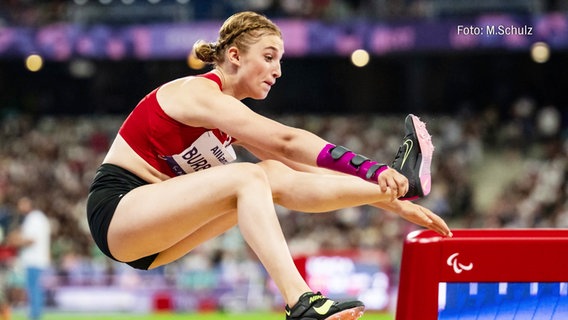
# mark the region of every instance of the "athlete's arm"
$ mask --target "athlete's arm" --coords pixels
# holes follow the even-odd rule
[[[323,168],[309,165],[290,160],[284,157],[280,157],[276,155],[270,153],[265,150],[258,149],[251,145],[243,142],[239,140],[236,144],[241,146],[251,153],[260,160],[277,160],[283,163],[289,167],[297,171],[312,173],[331,174],[329,173],[340,174],[338,172]]]
[[[445,222],[438,216],[430,210],[409,201],[404,201],[396,199],[391,199],[391,202],[379,202],[371,204],[370,205],[396,214],[408,221],[413,223],[433,230],[444,236],[451,236],[451,231]],[[342,173],[323,168],[311,166],[291,161],[288,159],[277,158],[270,154],[262,150],[258,150],[245,144],[240,144],[258,158],[262,160],[269,159],[279,160],[288,166],[299,171],[320,174],[336,174],[341,175]]]
[[[304,130],[286,126],[256,113],[237,99],[220,91],[216,83],[207,79],[196,77],[186,79],[176,84],[166,85],[158,91],[158,99],[166,113],[178,121],[193,126],[219,129],[240,141],[262,150],[266,150],[272,154],[306,164],[315,166],[318,153],[328,142]]]
[[[252,150],[263,151],[267,157],[281,160],[285,159],[309,166],[318,167],[317,160],[319,153],[330,143],[307,130],[291,127],[257,114],[236,98],[221,92],[216,84],[208,79],[198,78],[187,78],[172,86],[166,85],[158,91],[158,99],[166,112],[175,119],[189,125],[210,128],[217,128],[234,137]],[[380,174],[377,182],[383,192],[387,192],[388,187],[401,196],[406,192],[408,183],[406,178],[394,170],[390,169]]]
[[[245,148],[260,160],[266,160],[268,159],[277,160],[283,163],[294,170],[304,172],[318,174],[326,174],[345,175],[345,173],[340,172],[320,167],[312,166],[297,162],[283,157],[279,157],[269,153],[264,150],[258,149],[245,143],[239,142],[238,144]],[[398,194],[394,190],[390,189],[385,189],[380,188],[382,192],[391,192],[391,201],[397,198]],[[387,169],[389,170],[380,175],[388,176],[391,174],[399,175],[397,174],[399,173],[392,169]]]

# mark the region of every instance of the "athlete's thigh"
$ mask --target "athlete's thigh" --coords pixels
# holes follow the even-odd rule
[[[248,163],[238,163],[224,166],[214,167],[201,171],[173,178],[159,183],[151,184],[136,188],[125,195],[118,205],[110,225],[108,233],[108,240],[111,253],[118,259],[132,258],[162,251],[183,239],[193,232],[225,212],[236,209],[236,198],[239,187],[246,182],[251,173],[261,170],[258,166]]]
[[[176,260],[185,255],[199,245],[226,232],[228,230],[237,225],[237,210],[231,210],[214,219],[172,246],[160,252],[160,253],[150,267],[151,268],[155,268],[169,263]]]

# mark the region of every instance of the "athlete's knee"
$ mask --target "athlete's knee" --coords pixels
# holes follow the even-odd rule
[[[258,164],[266,173],[267,176],[273,186],[283,183],[283,179],[288,179],[294,170],[287,166],[281,162],[276,160],[264,160]]]
[[[297,176],[298,171],[294,170],[283,163],[279,161],[275,160],[265,160],[261,162],[258,165],[264,169],[268,177],[273,194],[277,199],[284,191],[284,193],[289,191],[290,187],[294,182]]]
[[[269,176],[281,173],[284,173],[292,169],[287,166],[281,162],[276,160],[264,160],[258,163],[258,165],[264,169],[264,170]]]
[[[240,174],[243,179],[242,179],[241,183],[246,185],[251,184],[264,184],[268,187],[269,186],[267,174],[263,168],[256,164],[250,163],[240,163],[236,169]]]

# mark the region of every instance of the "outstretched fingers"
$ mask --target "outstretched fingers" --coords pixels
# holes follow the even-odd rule
[[[452,233],[450,229],[444,220],[430,210],[424,207],[409,201],[401,201],[398,203],[402,206],[395,210],[393,210],[397,213],[403,218],[408,221],[434,231],[443,236],[448,237],[452,237]]]
[[[438,233],[443,236],[449,237],[453,237],[451,230],[443,219],[428,209],[421,206],[417,206],[422,213],[424,217],[423,218],[424,222],[423,226]]]

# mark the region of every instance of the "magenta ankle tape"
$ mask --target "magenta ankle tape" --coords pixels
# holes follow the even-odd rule
[[[376,183],[379,175],[389,167],[371,160],[364,156],[356,154],[348,149],[344,147],[331,144],[327,144],[320,152],[317,159],[317,166],[341,172],[360,177],[362,179]]]

